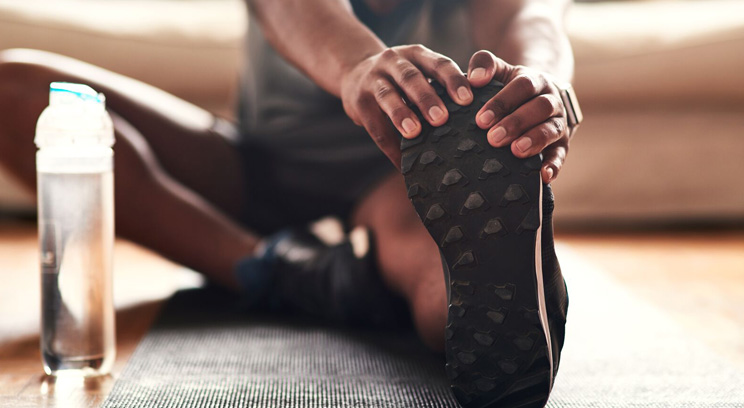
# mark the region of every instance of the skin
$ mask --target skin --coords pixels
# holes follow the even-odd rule
[[[467,79],[450,58],[419,45],[387,47],[355,17],[347,0],[248,0],[249,7],[256,15],[269,42],[286,58],[324,89],[342,100],[347,114],[356,124],[364,127],[378,146],[397,167],[400,163],[399,134],[411,139],[419,134],[421,125],[409,106],[415,105],[431,125],[438,126],[446,122],[448,115],[443,103],[427,82],[427,78],[441,82],[455,102],[465,106],[472,102],[471,87],[481,87],[493,79],[503,82],[506,87],[479,111],[476,117],[479,127],[489,130],[488,142],[497,148],[511,143],[513,153],[519,157],[528,157],[543,152],[542,180],[547,183],[555,179],[565,159],[569,143],[565,112],[560,96],[549,75],[565,81],[571,80],[573,65],[570,45],[563,29],[563,19],[568,2],[564,0],[470,0],[469,5],[473,40],[476,47],[485,49],[475,53],[470,60]],[[371,9],[383,13],[395,8],[402,0],[366,0]]]
[[[470,0],[472,38],[478,48],[488,49],[472,56],[466,77],[449,58],[416,44],[388,48],[356,19],[347,0],[250,0],[249,4],[271,44],[287,59],[328,92],[340,98],[350,119],[367,130],[373,140],[397,167],[400,159],[399,136],[416,137],[422,128],[410,107],[414,104],[434,126],[447,122],[447,110],[427,82],[429,78],[444,84],[455,102],[466,105],[472,102],[472,87],[480,87],[495,77],[507,86],[478,112],[477,123],[489,131],[488,142],[496,146],[509,144],[520,158],[544,152],[543,180],[548,183],[560,172],[568,146],[564,110],[546,74],[569,80],[572,72],[571,51],[561,25],[567,0]],[[248,199],[240,155],[224,136],[212,131],[213,115],[150,86],[85,63],[54,54],[28,50],[0,51],[0,165],[17,178],[31,193],[36,189],[33,136],[36,120],[48,102],[48,84],[53,81],[83,82],[106,94],[115,129],[115,197],[117,233],[193,269],[228,288],[239,289],[232,272],[235,264],[254,251],[261,238],[240,222],[240,212]],[[446,294],[438,249],[409,203],[401,174],[391,174],[358,202],[348,224],[368,228],[376,239],[377,260],[383,279],[390,288],[408,300],[416,327],[423,341],[434,350],[442,350],[446,317]],[[383,14],[397,7],[401,0],[367,0],[371,10]],[[498,141],[499,128],[505,129],[506,136]],[[521,149],[524,140],[531,140],[529,148]]]

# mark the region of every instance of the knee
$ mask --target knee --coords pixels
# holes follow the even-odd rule
[[[0,50],[0,108],[0,114],[4,117],[2,123],[7,124],[11,121],[33,119],[34,124],[36,118],[47,104],[49,82],[46,79],[50,77],[49,72],[40,61],[43,57],[35,54],[43,52],[34,50],[18,49]]]
[[[37,74],[41,67],[38,63],[39,58],[33,55],[41,51],[22,49],[7,49],[0,51],[0,88],[5,96],[6,92],[18,91],[27,88]]]

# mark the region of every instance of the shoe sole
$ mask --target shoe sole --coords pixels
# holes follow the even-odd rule
[[[515,158],[509,147],[493,148],[488,144],[485,131],[475,124],[475,112],[503,86],[494,82],[474,91],[475,100],[470,106],[462,107],[452,102],[440,86],[433,84],[451,114],[445,126],[433,128],[424,121],[421,135],[414,139],[402,141],[402,169],[410,198],[420,218],[439,247],[442,255],[448,287],[448,319],[446,329],[446,370],[456,398],[466,408],[501,407],[544,407],[552,385],[552,354],[543,287],[540,240],[542,205],[541,158],[537,156],[526,159]]]

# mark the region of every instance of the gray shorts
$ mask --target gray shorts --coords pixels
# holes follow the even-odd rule
[[[289,226],[303,225],[328,215],[336,216],[346,221],[359,200],[383,178],[396,171],[385,155],[380,151],[363,128],[356,126],[344,113],[314,118],[281,133],[263,134],[242,134],[238,146],[242,153],[246,175],[248,196],[244,222],[249,227],[262,234],[268,234]]]

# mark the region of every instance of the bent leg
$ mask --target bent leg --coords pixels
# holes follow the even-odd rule
[[[219,135],[214,131],[215,117],[210,113],[161,90],[141,82],[75,59],[43,51],[20,49],[13,49],[0,52],[0,57],[3,104],[14,105],[16,100],[34,101],[23,106],[11,106],[18,114],[5,113],[6,119],[2,121],[2,127],[18,134],[33,135],[37,118],[48,102],[49,83],[56,81],[84,83],[105,94],[107,109],[123,118],[142,134],[161,168],[185,186],[195,191],[226,213],[237,218],[245,202],[245,182],[240,156],[233,145],[226,139],[236,135]],[[16,158],[21,162],[16,167],[23,172],[23,180],[34,176],[34,162],[23,157]]]
[[[109,109],[114,121],[116,138],[115,153],[115,186],[116,228],[118,233],[171,259],[206,274],[209,278],[227,286],[235,287],[232,269],[237,261],[253,251],[257,237],[241,228],[224,213],[238,213],[244,191],[243,176],[238,154],[230,144],[210,131],[213,119],[210,114],[151,87],[78,61],[52,54],[27,50],[0,52],[0,164],[33,193],[36,187],[34,131],[37,118],[48,102],[48,84],[53,81],[70,81],[87,83],[106,94]]]
[[[417,331],[426,344],[434,350],[441,351],[444,346],[444,331],[447,317],[446,302],[446,292],[440,255],[437,246],[418,217],[407,196],[402,175],[393,174],[381,183],[365,197],[361,200],[352,217],[352,226],[362,225],[372,230],[375,239],[379,266],[384,280],[392,290],[403,296],[409,303]]]

